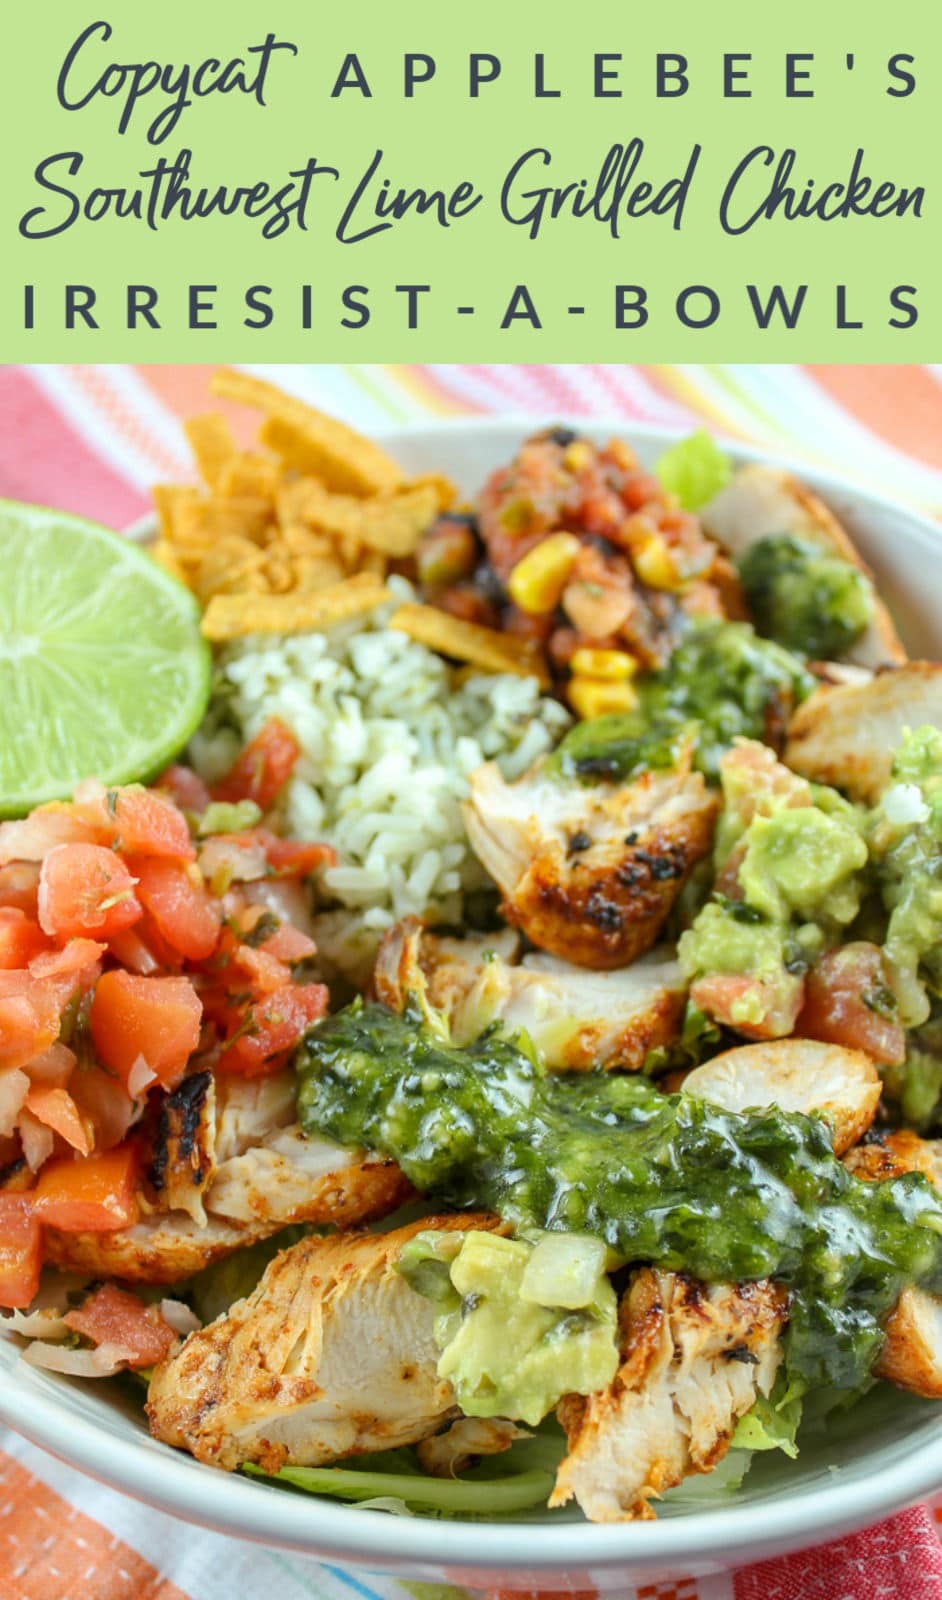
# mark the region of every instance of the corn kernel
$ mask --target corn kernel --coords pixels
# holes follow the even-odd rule
[[[570,665],[574,676],[592,678],[612,682],[623,682],[632,677],[637,670],[637,660],[625,651],[617,650],[595,649],[583,647],[576,650],[572,657]]]
[[[572,678],[568,686],[568,696],[571,706],[581,720],[590,720],[604,715],[630,712],[638,706],[638,695],[633,685],[627,682],[616,683],[578,676]]]
[[[666,590],[675,590],[683,586],[667,543],[658,532],[644,538],[632,551],[632,559],[635,570],[644,583],[655,589]]]
[[[593,447],[589,442],[583,439],[577,439],[567,447],[562,458],[564,467],[572,473],[578,473],[585,470],[590,464],[593,454]]]
[[[529,614],[538,615],[552,612],[558,604],[581,546],[577,536],[560,531],[544,539],[530,550],[515,566],[509,576],[507,587],[511,598],[520,609]]]

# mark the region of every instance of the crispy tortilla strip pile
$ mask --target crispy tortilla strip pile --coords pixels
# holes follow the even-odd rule
[[[161,534],[152,552],[157,560],[194,590],[205,608],[203,632],[219,642],[256,632],[291,633],[321,628],[367,611],[391,597],[383,582],[391,569],[406,571],[422,532],[455,501],[455,486],[439,476],[408,481],[385,450],[341,423],[250,374],[223,369],[211,380],[214,393],[264,412],[258,450],[241,450],[222,414],[192,417],[185,427],[204,486],[158,486],[154,492]]]

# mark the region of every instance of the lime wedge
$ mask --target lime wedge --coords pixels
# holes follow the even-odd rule
[[[0,816],[20,815],[42,801],[67,797],[80,779],[94,776],[109,784],[151,779],[181,750],[204,714],[210,687],[210,653],[200,633],[200,608],[189,591],[150,560],[141,548],[102,527],[55,510],[0,500]]]

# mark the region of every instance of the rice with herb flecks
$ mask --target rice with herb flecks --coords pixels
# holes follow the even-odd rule
[[[337,849],[339,863],[321,874],[321,900],[333,905],[315,918],[319,948],[330,964],[352,975],[363,973],[384,930],[406,914],[425,915],[438,922],[464,923],[468,898],[488,886],[488,879],[468,846],[460,810],[469,774],[485,760],[496,759],[507,777],[515,777],[554,745],[571,719],[559,703],[541,697],[535,680],[508,675],[456,675],[437,654],[384,625],[393,608],[387,606],[367,617],[319,633],[273,638],[257,635],[230,647],[220,656],[210,711],[190,750],[195,766],[212,782],[270,716],[278,716],[295,732],[303,751],[282,803],[282,821],[288,834],[325,840]],[[407,584],[393,578],[397,599],[412,595]]]

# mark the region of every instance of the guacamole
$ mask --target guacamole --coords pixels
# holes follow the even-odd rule
[[[824,1386],[853,1391],[865,1384],[881,1345],[881,1322],[907,1281],[942,1290],[942,1199],[919,1173],[870,1185],[854,1177],[833,1154],[827,1122],[775,1109],[740,1116],[685,1095],[662,1095],[645,1077],[604,1073],[548,1074],[524,1038],[508,1039],[490,1031],[465,1050],[452,1046],[417,1013],[393,1014],[380,1005],[358,1003],[312,1026],[296,1056],[299,1119],[304,1130],[393,1158],[419,1190],[451,1208],[485,1207],[518,1229],[595,1235],[624,1262],[651,1262],[713,1281],[776,1277],[792,1291],[785,1357],[789,1380],[800,1390]]]
[[[740,556],[736,565],[749,610],[759,632],[783,646],[817,660],[838,660],[847,652],[869,625],[875,609],[871,582],[855,565],[818,543],[787,533],[759,539]]]
[[[883,904],[889,916],[884,949],[905,1026],[924,1024],[930,1013],[930,994],[942,994],[942,733],[928,725],[906,735],[893,761],[891,781],[870,817],[868,835]]]
[[[584,1253],[595,1265],[578,1294],[567,1293],[564,1274],[557,1294],[551,1281],[534,1294],[534,1260],[538,1277],[540,1245],[481,1231],[449,1232],[419,1234],[404,1247],[397,1267],[411,1284],[440,1307],[435,1324],[436,1339],[442,1352],[437,1373],[452,1383],[461,1411],[472,1416],[504,1416],[537,1425],[565,1393],[590,1394],[612,1382],[618,1363],[616,1295],[605,1273],[606,1250],[599,1240],[586,1240]],[[572,1236],[558,1235],[555,1242],[564,1243]]]
[[[550,769],[584,781],[629,780],[645,770],[674,766],[685,743],[694,740],[694,764],[712,780],[718,776],[720,757],[739,735],[779,743],[794,707],[810,692],[814,682],[801,661],[772,641],[760,639],[748,624],[710,621],[696,624],[677,645],[667,667],[638,679],[639,707],[630,714],[604,716],[576,725],[564,738],[550,762]]]
[[[794,776],[756,745],[742,744],[723,761],[721,773],[725,804],[716,842],[716,863],[724,892],[717,890],[679,941],[678,957],[691,986],[691,1000],[716,1020],[754,1037],[782,1037],[793,1029],[803,998],[803,976],[809,966],[858,913],[868,855],[862,814],[834,791]]]

